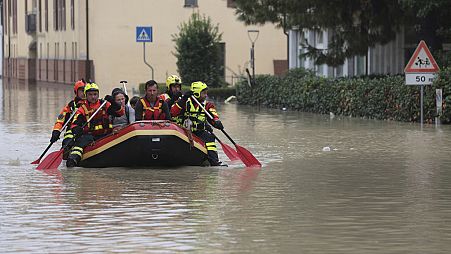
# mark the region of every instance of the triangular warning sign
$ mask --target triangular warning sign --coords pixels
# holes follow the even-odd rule
[[[138,35],[138,40],[148,40],[150,39],[149,36],[145,30],[146,29],[142,29],[142,30],[139,36]]]
[[[435,73],[439,71],[439,68],[436,62],[426,44],[423,40],[421,40],[411,58],[406,66],[404,70],[405,73]]]

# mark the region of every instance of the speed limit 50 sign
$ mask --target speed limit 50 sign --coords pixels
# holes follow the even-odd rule
[[[436,74],[434,73],[405,73],[406,84],[409,85],[431,85],[433,82],[436,76]]]

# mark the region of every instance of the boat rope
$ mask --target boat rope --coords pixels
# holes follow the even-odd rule
[[[193,138],[191,130],[192,125],[192,121],[188,118],[184,121],[183,126],[182,126],[189,140],[190,145],[190,149],[191,151],[194,146]]]

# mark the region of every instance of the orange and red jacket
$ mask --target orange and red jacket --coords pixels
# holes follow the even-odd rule
[[[168,104],[171,99],[170,95],[168,93],[164,93],[164,94],[159,95],[159,99],[160,98],[166,102],[167,102]]]
[[[149,101],[146,97],[142,97],[138,102],[135,108],[135,119],[136,121],[145,120],[170,120],[170,116],[169,111],[167,104],[162,98],[161,96],[157,96],[157,101],[153,107],[152,107],[150,102]]]
[[[77,110],[80,105],[81,104],[82,104],[84,100],[77,97],[75,97],[74,100],[70,101],[61,111],[54,125],[53,130],[63,131],[62,130],[62,128],[64,124],[68,121],[73,112]],[[70,122],[67,126],[67,130],[69,130],[71,126]]]
[[[94,136],[112,133],[112,124],[110,120],[110,115],[117,117],[124,115],[124,108],[119,105],[113,105],[108,101],[104,106],[85,126],[83,130],[83,134],[90,134]],[[72,124],[72,129],[76,127],[82,127],[96,110],[99,108],[104,101],[102,100],[98,100],[94,103],[90,103],[87,101],[80,105],[74,117],[74,120]]]

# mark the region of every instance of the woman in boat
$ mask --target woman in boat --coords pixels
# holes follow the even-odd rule
[[[118,117],[113,115],[109,117],[113,126],[113,129],[117,129],[121,127],[125,126],[131,123],[135,122],[135,112],[134,110],[128,103],[129,98],[121,88],[116,88],[112,91],[112,95],[116,103],[121,105],[125,110],[125,114],[121,116]]]

